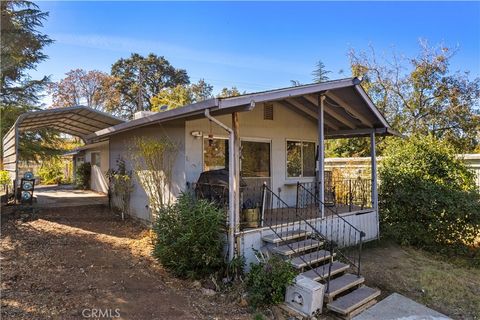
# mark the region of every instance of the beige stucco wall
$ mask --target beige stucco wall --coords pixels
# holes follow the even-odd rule
[[[298,181],[313,181],[313,178],[286,178],[286,140],[303,140],[317,142],[318,135],[316,122],[310,120],[300,115],[281,105],[274,103],[274,120],[264,120],[263,114],[264,110],[263,104],[259,104],[250,112],[243,112],[239,113],[240,135],[243,140],[262,140],[271,141],[271,162],[272,190],[280,194],[282,198],[288,203],[292,205],[295,203],[296,193],[296,185],[293,185]],[[228,134],[225,130],[214,124],[204,118],[202,119],[187,121],[185,128],[186,146],[187,153],[185,161],[186,179],[189,182],[196,182],[203,168],[203,139],[192,136],[191,132],[196,131],[201,131],[205,137],[209,135],[211,126],[213,136],[223,137],[227,138]],[[219,116],[216,118],[231,128],[231,115]]]
[[[92,162],[92,153],[97,152],[100,154],[100,166],[92,165],[91,169],[90,188],[95,191],[99,192],[108,193],[108,184],[105,175],[109,168],[109,148],[108,141],[100,146],[85,150],[85,162]]]
[[[110,138],[110,167],[114,170],[117,166],[116,161],[121,157],[126,161],[127,170],[132,170],[131,158],[129,155],[132,151],[134,137],[153,138],[160,137],[165,134],[177,145],[177,153],[172,175],[173,184],[170,192],[174,200],[178,196],[180,192],[186,188],[185,169],[185,126],[183,122],[176,122],[162,125],[159,124],[151,125],[115,135]],[[134,176],[134,189],[131,195],[130,202],[130,214],[142,220],[150,221],[150,214],[148,206],[148,199],[147,195]]]

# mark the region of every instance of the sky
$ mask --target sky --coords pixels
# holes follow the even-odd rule
[[[313,82],[311,73],[318,59],[323,61],[332,79],[350,77],[348,51],[352,49],[359,51],[374,47],[378,57],[387,56],[394,51],[401,56],[415,56],[419,51],[418,41],[425,38],[431,45],[442,44],[459,49],[451,64],[451,70],[470,71],[472,78],[480,75],[480,2],[250,2],[95,2],[46,2],[36,2],[43,11],[49,11],[49,16],[42,31],[56,41],[44,50],[49,58],[29,73],[35,78],[50,74],[52,81],[58,81],[71,69],[79,68],[109,72],[112,64],[120,58],[127,58],[133,51],[145,55],[151,52],[166,57],[174,67],[186,69],[193,83],[202,78],[214,86],[214,92],[219,92],[221,88],[235,86],[242,91],[251,92],[289,86],[292,79],[305,83]]]

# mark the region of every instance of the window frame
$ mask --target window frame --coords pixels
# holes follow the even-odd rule
[[[207,139],[210,137],[207,135],[203,135],[202,140],[202,147],[201,151],[202,157],[202,171],[200,172],[205,172],[205,139]],[[229,138],[224,136],[219,136],[215,135],[211,138],[216,139],[225,140],[229,140]],[[228,150],[227,151],[228,153]]]
[[[101,152],[99,151],[92,151],[90,154],[90,162],[93,167],[94,165],[100,168],[101,166]],[[93,160],[95,154],[95,160],[99,159],[99,164],[93,163]]]
[[[272,148],[272,139],[262,138],[244,137],[243,139],[241,136],[240,141],[240,149],[243,149],[242,148],[242,143],[243,141],[247,142],[251,142],[268,143],[269,145],[269,168],[270,174],[269,179],[273,180],[273,168],[272,163],[273,159]],[[268,178],[266,177],[241,177],[244,178]],[[240,159],[240,170],[241,172],[242,164],[242,159]]]
[[[303,147],[303,143],[314,143],[315,149],[315,154],[318,147],[318,143],[316,141],[307,139],[302,139],[286,138],[285,141],[285,179],[290,181],[293,180],[304,179],[308,179],[315,178],[315,174],[312,176],[304,176],[304,166]],[[289,177],[288,170],[288,142],[302,143],[301,150],[301,175],[296,177],[290,176]],[[316,172],[316,162],[315,160],[314,167],[315,168],[314,172]]]

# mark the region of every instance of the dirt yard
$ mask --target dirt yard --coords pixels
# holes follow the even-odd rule
[[[480,319],[480,269],[463,266],[449,262],[450,259],[443,256],[434,255],[424,251],[407,247],[403,247],[387,242],[370,244],[364,249],[362,259],[362,272],[368,285],[377,287],[382,290],[381,299],[393,292],[399,293],[455,319]]]
[[[248,311],[222,294],[209,295],[209,291],[189,281],[179,280],[171,276],[150,256],[151,244],[145,229],[131,221],[124,222],[104,209],[78,207],[65,209],[58,208],[41,211],[34,220],[23,222],[17,219],[4,222],[1,228],[1,286],[2,296],[1,319],[84,319],[93,315],[124,319],[252,319]]]

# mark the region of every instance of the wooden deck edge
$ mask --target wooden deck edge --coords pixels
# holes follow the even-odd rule
[[[325,293],[325,297],[330,299],[343,292],[357,285],[363,284],[365,280],[364,277],[359,277],[358,279],[352,282],[345,286],[340,288],[337,290],[333,292],[327,292]]]
[[[329,304],[327,304],[327,309],[339,313],[343,315],[347,315],[361,306],[368,303],[370,300],[374,300],[379,296],[381,292],[377,289],[374,293],[365,298],[357,303],[351,306],[347,309],[345,310],[337,308],[336,307]]]

